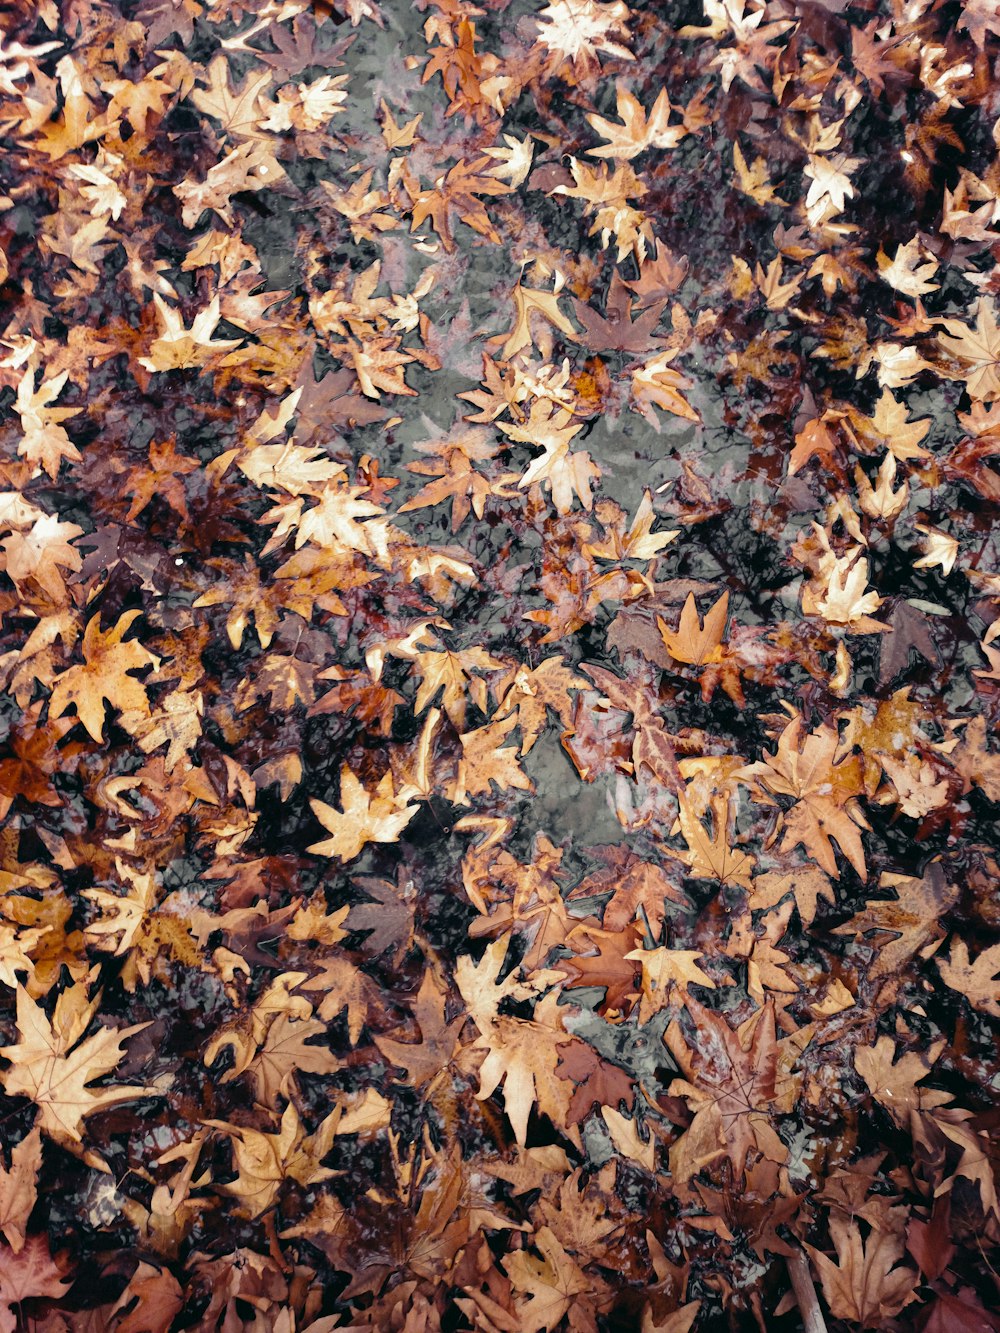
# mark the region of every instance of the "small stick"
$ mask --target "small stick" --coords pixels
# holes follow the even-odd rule
[[[796,1248],[787,1258],[788,1272],[803,1321],[803,1333],[828,1333],[806,1257],[801,1249]]]

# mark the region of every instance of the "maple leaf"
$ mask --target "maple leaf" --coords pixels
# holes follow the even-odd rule
[[[83,529],[72,523],[63,523],[56,516],[42,515],[36,519],[28,533],[11,532],[0,545],[3,555],[3,564],[7,573],[21,592],[22,586],[32,581],[45,591],[52,600],[57,603],[65,599],[66,587],[62,571],[79,572],[82,567],[82,556],[69,542],[83,533]]]
[[[518,1143],[525,1146],[528,1122],[533,1104],[537,1102],[540,1110],[560,1124],[564,1118],[561,1114],[568,1101],[567,1084],[556,1076],[558,1035],[544,1024],[499,1016],[493,1022],[487,1034],[479,1038],[476,1046],[488,1052],[479,1070],[480,1088],[476,1097],[485,1101],[503,1081],[505,1110]]]
[[[742,1039],[722,1013],[706,1009],[688,995],[684,1005],[697,1025],[696,1045],[691,1049],[678,1037],[669,1045],[688,1077],[671,1083],[671,1095],[682,1095],[696,1114],[691,1126],[670,1150],[671,1173],[683,1181],[725,1155],[739,1178],[743,1175],[748,1152],[754,1151],[779,1164],[786,1161],[789,1152],[771,1125],[769,1108],[774,1101],[778,1062],[773,1001],[759,1011],[751,1025],[754,1030]]]
[[[651,350],[658,342],[654,332],[660,320],[665,302],[651,303],[636,320],[632,318],[633,296],[615,269],[605,302],[605,314],[598,314],[591,307],[578,300],[574,302],[577,317],[584,328],[583,342],[593,351],[609,350],[642,352]]]
[[[141,609],[125,612],[114,627],[102,633],[99,615],[93,616],[87,624],[82,643],[84,663],[71,666],[55,679],[49,702],[49,718],[59,718],[74,704],[81,722],[95,741],[102,742],[106,701],[124,712],[133,712],[148,718],[150,713],[145,686],[128,673],[150,666],[159,667],[159,659],[135,640],[123,642],[125,633],[142,614]]]
[[[723,655],[721,650],[722,638],[727,624],[729,593],[725,592],[706,614],[703,624],[699,617],[693,593],[689,594],[684,604],[677,630],[672,630],[658,617],[657,623],[666,648],[673,658],[679,662],[699,666],[709,662],[721,662]]]
[[[400,507],[398,513],[404,513],[452,500],[451,529],[456,532],[471,512],[482,520],[487,499],[491,496],[503,499],[513,498],[509,483],[518,481],[518,473],[502,473],[494,481],[475,468],[473,463],[493,459],[500,448],[497,442],[487,439],[484,432],[465,431],[457,438],[415,444],[418,452],[439,454],[434,461],[407,464],[407,470],[416,474],[433,478],[418,493]]]
[[[456,245],[451,224],[451,214],[455,212],[464,223],[489,240],[499,243],[500,238],[479,196],[495,196],[508,194],[512,188],[488,171],[489,158],[480,158],[470,162],[460,161],[447,172],[433,190],[423,191],[413,187],[413,197],[411,231],[415,231],[428,218],[447,252],[454,251]]]
[[[468,699],[467,694],[483,714],[487,709],[487,684],[481,677],[472,675],[474,671],[491,673],[503,669],[506,664],[479,647],[475,647],[453,651],[439,646],[435,650],[415,652],[412,656],[413,668],[422,678],[414,705],[414,711],[419,714],[441,693],[441,701],[448,716],[459,729],[465,725]]]
[[[941,285],[928,280],[935,275],[938,265],[932,257],[928,262],[921,262],[920,241],[915,237],[904,245],[899,246],[892,261],[880,247],[876,259],[882,279],[895,289],[905,295],[916,298],[939,289]]]
[[[940,1050],[939,1044],[928,1051],[926,1059],[915,1051],[907,1052],[894,1062],[896,1047],[892,1038],[882,1035],[873,1047],[856,1047],[854,1054],[855,1068],[863,1077],[875,1099],[887,1109],[899,1127],[909,1127],[911,1111],[929,1110],[952,1101],[951,1095],[945,1092],[916,1088],[917,1084],[930,1074],[930,1067]]]
[[[383,1036],[374,1036],[375,1043],[386,1059],[406,1072],[408,1082],[419,1089],[436,1077],[449,1065],[459,1048],[459,1033],[465,1021],[461,1015],[450,1023],[445,1022],[445,994],[429,968],[423,978],[413,1006],[413,1013],[420,1030],[421,1040],[416,1043],[405,1043]]]
[[[832,877],[838,874],[830,839],[835,837],[841,850],[861,877],[866,879],[867,869],[858,827],[869,828],[856,800],[863,788],[860,761],[856,755],[838,753],[841,747],[838,732],[825,724],[812,733],[805,733],[802,717],[794,717],[782,732],[774,755],[765,752],[765,761],[747,766],[735,775],[740,778],[757,778],[770,793],[793,796],[796,802],[784,817],[785,831],[781,847],[784,852],[801,843],[813,859]]]
[[[893,632],[881,640],[879,656],[879,685],[886,685],[908,667],[912,652],[916,652],[928,663],[936,664],[940,656],[930,631],[928,617],[901,596],[893,605],[888,622]]]
[[[504,1258],[504,1267],[520,1297],[516,1305],[521,1328],[527,1333],[551,1332],[566,1314],[578,1308],[580,1320],[588,1317],[592,1327],[594,1305],[602,1306],[611,1295],[602,1278],[588,1276],[566,1251],[550,1228],[544,1225],[533,1234],[532,1243],[542,1257],[537,1257],[525,1250],[518,1251]]]
[[[76,463],[81,461],[81,455],[70,439],[61,422],[78,414],[82,409],[50,406],[61,394],[70,373],[66,371],[44,380],[35,388],[36,371],[31,364],[19,381],[13,409],[19,417],[23,434],[18,446],[18,454],[34,467],[42,467],[52,480],[56,480],[62,461]]]
[[[905,479],[898,489],[893,489],[897,471],[895,456],[889,451],[880,465],[877,476],[877,486],[873,487],[859,465],[855,469],[855,478],[858,488],[858,497],[862,511],[871,518],[886,522],[895,519],[906,507],[910,494],[909,486]]]
[[[117,877],[127,885],[126,895],[120,895],[100,888],[84,890],[85,896],[97,906],[102,914],[85,927],[84,936],[88,943],[99,950],[127,957],[121,975],[126,991],[135,992],[137,978],[149,986],[155,962],[163,949],[188,966],[197,966],[201,958],[181,918],[169,901],[160,903],[158,878],[149,872],[135,871],[118,857],[116,861]]]
[[[1000,800],[1000,756],[987,750],[986,745],[987,738],[986,721],[983,716],[972,717],[965,728],[960,746],[952,751],[950,757],[955,770],[962,777],[963,793],[969,792],[974,784],[978,786],[991,802]]]
[[[329,350],[351,365],[356,375],[362,392],[369,398],[377,399],[385,392],[413,397],[417,396],[417,391],[406,383],[402,369],[416,360],[415,356],[400,347],[399,338],[389,335],[371,337],[362,342],[352,338],[340,343],[331,343]]]
[[[559,287],[552,293],[525,287],[519,282],[514,289],[512,295],[516,317],[516,321],[501,350],[502,360],[509,360],[525,349],[534,345],[531,329],[531,316],[535,312],[573,341],[577,340],[577,331],[558,305]]]
[[[513,789],[534,792],[534,784],[518,764],[518,747],[500,744],[518,724],[518,716],[514,714],[505,719],[494,721],[471,732],[460,735],[462,754],[453,797],[456,804],[467,804],[467,796],[489,793],[493,782],[502,790]]]
[[[788,475],[792,476],[814,457],[819,457],[828,463],[832,460],[839,446],[837,438],[829,428],[829,423],[838,419],[833,414],[824,413],[823,417],[810,419],[796,434],[795,443],[788,460]]]
[[[841,154],[831,159],[820,155],[811,155],[803,170],[805,176],[812,180],[805,198],[805,208],[810,211],[810,217],[827,216],[828,212],[839,213],[844,209],[846,199],[855,197],[849,174],[860,165],[860,160]]]
[[[915,1298],[915,1275],[911,1269],[900,1265],[904,1255],[903,1237],[892,1229],[873,1228],[864,1241],[858,1222],[832,1212],[829,1219],[830,1235],[836,1250],[836,1262],[811,1245],[806,1247],[819,1274],[827,1302],[834,1317],[851,1321],[863,1328],[880,1328]]]
[[[724,884],[733,884],[745,888],[751,888],[754,859],[751,855],[731,848],[728,841],[729,801],[725,796],[713,797],[710,805],[713,827],[712,835],[708,834],[695,808],[684,795],[679,796],[678,826],[688,845],[688,851],[684,853],[672,853],[681,857],[694,877],[715,879]]]
[[[150,1095],[146,1087],[131,1085],[113,1085],[96,1089],[86,1086],[114,1069],[123,1057],[122,1043],[150,1025],[144,1022],[120,1030],[104,1028],[77,1045],[97,1009],[100,993],[88,1002],[84,987],[78,983],[60,994],[52,1021],[19,984],[16,994],[19,1043],[0,1048],[0,1055],[11,1062],[11,1068],[0,1075],[8,1096],[27,1096],[38,1107],[38,1128],[57,1142],[69,1148],[81,1143],[85,1117],[112,1106]],[[86,1154],[88,1162],[99,1169],[109,1170],[95,1153]]]
[[[147,356],[137,358],[139,364],[152,373],[203,367],[210,358],[218,353],[241,345],[239,339],[213,340],[212,335],[220,319],[220,298],[217,293],[207,307],[194,316],[190,329],[185,327],[180,311],[168,305],[158,293],[154,293],[153,300],[162,330],[151,345]]]
[[[21,1326],[24,1316],[22,1302],[41,1298],[56,1299],[62,1297],[70,1284],[52,1258],[47,1239],[41,1235],[35,1235],[27,1238],[25,1243],[17,1252],[0,1246],[0,1328],[5,1333],[13,1333]]]
[[[596,132],[609,143],[599,148],[586,150],[590,156],[630,160],[649,148],[672,149],[685,137],[687,131],[684,126],[669,126],[669,119],[672,108],[665,88],[661,89],[647,117],[638,99],[619,84],[617,88],[617,114],[622,123],[618,125],[596,114],[588,114],[587,119]]]
[[[506,178],[511,188],[516,188],[527,179],[532,165],[534,145],[530,135],[521,140],[512,135],[503,134],[505,147],[499,146],[485,149],[486,155],[499,161],[500,165],[491,169],[487,174],[500,179]]]
[[[523,489],[539,481],[550,489],[557,512],[561,515],[569,513],[573,506],[574,495],[578,496],[585,509],[589,511],[592,507],[591,483],[600,478],[601,473],[586,451],[569,452],[569,443],[583,428],[568,410],[554,409],[552,404],[537,399],[524,425],[500,423],[500,429],[512,440],[541,446],[545,452],[532,462],[518,481],[519,488]]]
[[[782,901],[789,893],[793,894],[803,926],[808,927],[814,919],[819,898],[823,897],[832,902],[836,901],[833,888],[827,875],[816,866],[804,865],[786,871],[766,872],[758,875],[754,878],[748,905],[752,910],[768,910]]]
[[[373,901],[369,903],[357,903],[351,906],[346,925],[351,930],[370,931],[362,947],[373,955],[379,955],[394,946],[393,962],[397,965],[413,941],[415,898],[414,884],[401,876],[399,886],[371,877],[360,877],[354,881]]]
[[[207,67],[207,87],[191,92],[190,99],[197,108],[205,114],[219,121],[226,132],[235,138],[267,138],[266,132],[260,127],[268,106],[262,96],[272,83],[272,74],[266,70],[249,74],[241,88],[234,89],[230,82],[230,64],[225,55],[219,54],[214,57]]]
[[[803,588],[802,605],[804,614],[821,616],[830,624],[843,626],[851,633],[865,634],[886,632],[886,626],[868,616],[868,612],[877,610],[883,600],[875,591],[866,591],[869,573],[867,558],[863,557],[860,546],[839,558],[831,553],[825,558],[816,581],[817,587],[808,585]]]
[[[516,967],[500,979],[512,938],[508,932],[489,944],[478,964],[466,955],[459,956],[455,968],[455,979],[470,1016],[483,1034],[488,1034],[499,1015],[499,1008],[502,1001],[508,998],[519,1000],[528,999],[544,986],[563,980],[558,972],[535,972],[528,981],[520,977]]]
[[[651,1135],[645,1140],[640,1136],[638,1118],[630,1119],[614,1108],[607,1106],[601,1106],[601,1113],[617,1151],[630,1160],[635,1162],[651,1173],[655,1170],[656,1144],[655,1138]]]
[[[639,410],[655,425],[655,416],[650,409],[654,406],[681,418],[700,424],[701,418],[697,411],[687,402],[680,390],[690,388],[690,381],[670,365],[677,353],[671,349],[658,354],[632,370],[632,392]]]
[[[94,106],[84,86],[83,71],[70,55],[65,55],[55,64],[63,99],[62,113],[57,116],[49,116],[54,108],[46,103],[41,106],[42,116],[36,128],[34,139],[29,139],[30,146],[45,154],[52,163],[84,145],[108,133],[113,126],[104,115],[91,115]],[[27,96],[26,103],[30,110],[35,99]]]
[[[310,799],[310,805],[317,819],[332,836],[306,848],[312,854],[336,857],[343,861],[354,860],[368,842],[394,843],[420,807],[416,805],[401,805],[395,795],[391,771],[386,772],[371,795],[346,763],[341,770],[340,798],[342,809],[337,809],[317,799]]]
[[[326,1022],[311,1017],[301,1018],[282,1012],[270,1023],[263,1041],[246,1070],[252,1080],[257,1100],[264,1106],[275,1107],[280,1097],[290,1098],[296,1090],[295,1075],[300,1072],[329,1075],[337,1071],[340,1062],[328,1048],[310,1039],[326,1038]]]
[[[539,28],[539,40],[560,57],[584,66],[599,50],[629,61],[635,58],[628,48],[612,38],[624,35],[624,26],[631,16],[630,11],[624,0],[613,0],[609,3],[603,3],[599,0],[550,0],[549,4],[535,15]]]
[[[942,319],[938,322],[948,332],[938,335],[938,342],[946,354],[958,361],[964,368],[954,377],[963,379],[970,397],[978,401],[990,402],[1000,396],[1000,330],[990,303],[981,297],[976,306],[976,324],[970,327],[955,319]]]
[[[569,691],[589,688],[590,682],[566,668],[563,657],[557,655],[545,659],[532,669],[522,666],[507,671],[496,685],[499,702],[494,720],[502,720],[516,713],[522,737],[521,755],[527,755],[547,726],[548,710],[556,714],[565,730],[570,730],[573,707]]]
[[[913,562],[913,567],[922,569],[940,567],[946,578],[952,572],[959,550],[959,543],[957,539],[944,531],[916,522],[913,527],[926,536],[925,554]]]
[[[184,1306],[184,1292],[178,1281],[168,1270],[140,1261],[127,1286],[110,1311],[116,1333],[158,1333],[168,1328]]]
[[[8,1243],[16,1254],[24,1248],[28,1221],[37,1200],[37,1178],[42,1158],[41,1129],[36,1125],[10,1152],[11,1163],[9,1171],[0,1164],[0,1227]]]
[[[955,938],[952,943],[949,959],[937,959],[937,966],[946,985],[964,995],[973,1007],[994,1017],[1000,1017],[1000,949],[1000,945],[994,945],[981,952],[971,961],[968,948],[962,939]]]
[[[168,747],[164,762],[167,773],[172,772],[179,762],[190,754],[202,734],[202,719],[204,711],[204,699],[199,691],[173,691],[162,698],[155,712],[148,716],[141,713],[124,712],[120,724],[136,738],[142,751],[147,754],[166,743]]]
[[[597,515],[606,526],[606,538],[599,542],[589,543],[585,549],[597,559],[613,561],[628,560],[638,560],[647,561],[653,559],[680,534],[679,528],[657,533],[652,532],[654,517],[652,495],[647,488],[637,508],[632,523],[627,531],[623,531],[625,514],[621,512],[621,522],[615,514],[610,525],[606,516],[614,514],[608,505],[598,506]]]
[[[1000,36],[1000,17],[990,0],[965,0],[962,6],[962,15],[956,25],[956,29],[967,31],[977,47],[981,50],[985,49],[987,33]]]
[[[739,189],[756,203],[762,206],[772,203],[788,208],[788,203],[777,196],[775,186],[771,185],[766,158],[758,156],[749,167],[737,141],[733,142],[733,162],[736,172],[736,182]]]
[[[422,113],[418,114],[402,126],[397,123],[391,110],[383,98],[380,102],[380,109],[383,117],[382,126],[382,135],[388,149],[405,148],[413,146],[416,136],[416,132],[422,119]]]
[[[336,1173],[319,1165],[331,1149],[341,1116],[340,1107],[331,1112],[310,1137],[306,1135],[293,1102],[289,1102],[282,1115],[278,1133],[269,1133],[212,1120],[202,1122],[227,1134],[231,1137],[237,1178],[217,1188],[239,1200],[239,1213],[251,1219],[259,1216],[275,1203],[285,1180],[290,1178],[307,1188],[332,1177]]]
[[[567,931],[564,924],[562,942],[574,951],[571,956],[560,958],[557,965],[571,978],[568,988],[593,985],[601,987],[604,992],[603,1011],[612,1010],[626,1012],[633,1006],[636,994],[637,970],[635,963],[630,961],[629,945],[633,942],[630,934],[622,929],[601,930],[587,923],[582,923]],[[569,1058],[564,1052],[562,1059],[566,1062]]]
[[[630,199],[644,197],[648,189],[628,164],[619,165],[612,174],[605,163],[600,163],[596,169],[571,156],[570,167],[574,182],[574,186],[558,185],[550,193],[585,199],[587,215],[595,217],[589,235],[600,233],[602,248],[607,248],[613,235],[617,244],[616,262],[620,262],[634,252],[640,262],[645,258],[647,245],[653,242],[653,234],[649,219],[629,203]]]
[[[186,227],[193,228],[205,210],[213,210],[224,224],[233,225],[233,195],[245,192],[254,192],[275,186],[286,179],[286,173],[269,146],[249,140],[238,145],[222,159],[210,167],[202,181],[186,178],[173,186],[173,192],[182,204],[182,221]]]
[[[861,936],[873,931],[892,938],[879,941],[878,954],[869,967],[869,976],[876,979],[896,975],[917,953],[931,955],[937,950],[946,935],[939,919],[956,900],[958,891],[947,883],[940,863],[931,862],[921,877],[885,872],[880,876],[880,887],[895,890],[896,900],[868,900],[864,909],[856,914],[850,922],[835,928],[835,934]]]
[[[705,971],[697,965],[697,960],[704,956],[698,951],[660,947],[653,949],[637,949],[625,954],[625,958],[640,961],[642,968],[642,990],[645,1003],[640,1010],[640,1021],[646,1021],[650,1014],[662,1008],[668,1003],[675,988],[685,994],[689,985],[693,984],[715,990],[715,984]]]

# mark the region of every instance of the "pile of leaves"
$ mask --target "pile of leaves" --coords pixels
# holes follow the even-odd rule
[[[32,1333],[625,1332],[999,1329],[1000,745],[1000,17],[986,0],[194,0],[9,0],[0,41],[0,1224],[0,1331]]]

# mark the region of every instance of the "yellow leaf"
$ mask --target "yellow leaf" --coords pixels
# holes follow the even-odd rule
[[[310,805],[315,815],[332,836],[308,847],[307,851],[318,855],[333,856],[345,861],[354,859],[368,842],[390,843],[397,841],[400,833],[418,811],[418,805],[400,806],[395,795],[391,770],[385,774],[371,796],[345,763],[341,771],[341,811],[317,799],[310,799]]]

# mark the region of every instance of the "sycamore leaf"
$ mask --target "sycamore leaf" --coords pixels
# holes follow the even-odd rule
[[[235,1181],[217,1187],[239,1201],[239,1212],[248,1219],[256,1218],[275,1203],[285,1179],[293,1179],[306,1188],[330,1178],[336,1173],[319,1165],[332,1147],[342,1113],[339,1106],[320,1124],[314,1135],[307,1136],[293,1102],[289,1102],[284,1111],[278,1133],[269,1133],[212,1120],[202,1122],[230,1135],[237,1174]]]
[[[15,1253],[21,1252],[25,1244],[27,1223],[37,1198],[37,1177],[42,1158],[41,1130],[36,1124],[29,1133],[10,1152],[11,1165],[8,1171],[0,1163],[0,1229]]]
[[[162,372],[202,367],[211,357],[220,352],[240,346],[240,339],[214,340],[212,335],[220,319],[220,299],[217,294],[206,308],[196,314],[189,329],[185,327],[180,311],[168,305],[157,292],[153,297],[162,330],[151,344],[148,356],[138,357],[138,363],[150,372]]]
[[[123,642],[125,633],[142,614],[140,610],[125,612],[114,627],[106,631],[101,631],[99,614],[92,617],[87,625],[81,645],[85,663],[71,666],[55,680],[49,702],[49,718],[59,718],[74,704],[81,722],[95,741],[102,742],[106,701],[124,712],[133,712],[140,717],[148,718],[150,713],[145,686],[128,673],[150,666],[158,668],[160,660],[135,640]]]
[[[571,1091],[567,1082],[556,1077],[557,1053],[556,1034],[542,1024],[499,1016],[486,1034],[479,1038],[477,1046],[489,1052],[479,1070],[480,1087],[476,1097],[485,1101],[503,1081],[505,1110],[519,1144],[524,1147],[531,1108],[537,1103],[540,1111],[550,1114],[558,1122],[563,1119],[558,1112],[567,1105]]]
[[[513,789],[534,792],[534,784],[518,763],[518,747],[500,744],[519,723],[515,713],[504,720],[494,721],[473,731],[460,736],[462,751],[457,782],[453,799],[458,804],[467,804],[467,796],[489,793],[493,782],[501,790]]]
[[[717,879],[721,884],[733,884],[749,889],[755,862],[753,856],[730,847],[728,838],[729,812],[729,799],[724,796],[713,797],[710,804],[713,830],[709,833],[689,800],[682,795],[679,800],[678,825],[688,845],[688,852],[676,853],[684,861],[693,877]]]
[[[918,1089],[916,1085],[930,1074],[930,1065],[942,1047],[937,1043],[928,1051],[926,1059],[915,1051],[906,1052],[894,1062],[897,1047],[891,1037],[882,1035],[873,1047],[856,1047],[854,1054],[855,1067],[864,1079],[877,1102],[887,1109],[900,1128],[909,1127],[911,1111],[928,1110],[953,1100],[949,1093],[934,1090]]]
[[[938,336],[938,341],[944,352],[960,363],[963,369],[954,377],[964,379],[970,397],[977,401],[988,402],[1000,397],[1000,332],[993,309],[984,297],[977,302],[975,325],[970,327],[955,319],[943,319],[938,322],[947,332]]]
[[[973,1007],[996,1018],[1000,1018],[1000,944],[995,944],[985,949],[971,961],[968,948],[964,941],[957,937],[953,939],[949,959],[937,959],[937,966],[946,985],[964,995]]]
[[[582,1297],[588,1297],[587,1308],[595,1297],[602,1296],[608,1291],[601,1277],[587,1275],[566,1251],[550,1228],[544,1225],[532,1236],[532,1243],[541,1258],[524,1249],[507,1256],[503,1261],[504,1267],[519,1297],[516,1303],[519,1329],[526,1333],[551,1333]],[[574,1321],[576,1327],[588,1326]],[[594,1326],[591,1313],[589,1323]]]
[[[310,805],[318,820],[332,836],[310,846],[305,850],[317,855],[336,857],[343,861],[353,860],[368,842],[390,843],[397,841],[400,834],[420,808],[416,805],[400,805],[395,795],[391,771],[387,771],[372,794],[367,791],[347,764],[341,769],[340,810],[317,799],[310,799]]]
[[[829,1227],[837,1258],[833,1261],[813,1246],[806,1246],[822,1282],[824,1294],[833,1317],[849,1321],[862,1328],[880,1328],[916,1298],[916,1275],[913,1270],[900,1265],[904,1255],[903,1237],[893,1230],[873,1228],[865,1242],[858,1222],[840,1214],[830,1212]]]
[[[649,148],[669,149],[676,147],[688,132],[683,125],[669,126],[671,106],[665,87],[661,89],[647,117],[639,101],[622,86],[617,86],[617,114],[622,123],[618,125],[596,114],[588,114],[587,119],[596,132],[608,142],[600,148],[586,150],[590,156],[630,160]]]
[[[150,1025],[145,1022],[119,1030],[103,1028],[80,1044],[76,1044],[95,1012],[100,995],[88,1002],[83,985],[76,985],[60,995],[52,1021],[20,985],[17,989],[17,1024],[20,1042],[0,1048],[0,1053],[12,1066],[0,1076],[8,1096],[26,1096],[38,1106],[38,1126],[44,1133],[67,1148],[81,1143],[85,1117],[109,1107],[149,1095],[149,1090],[143,1086],[117,1085],[95,1089],[86,1086],[114,1069],[123,1058],[122,1042]],[[93,1166],[106,1170],[98,1157],[87,1155]]]
[[[676,661],[696,666],[722,661],[721,645],[727,622],[729,594],[725,591],[720,599],[707,611],[703,624],[699,617],[693,593],[689,594],[682,610],[677,630],[671,630],[659,616],[657,621],[661,636],[668,651]]]
[[[509,360],[523,350],[534,345],[531,329],[531,315],[536,313],[574,342],[577,337],[577,331],[558,305],[558,292],[548,292],[527,288],[518,283],[512,295],[516,317],[516,322],[501,350],[502,360]]]
[[[43,1234],[28,1237],[23,1246],[15,1252],[0,1245],[0,1330],[4,1333],[14,1333],[25,1323],[22,1302],[41,1298],[57,1299],[63,1296],[70,1285],[51,1258],[48,1242]]]

